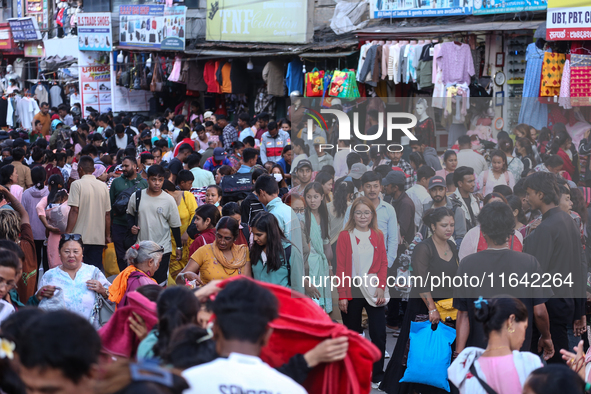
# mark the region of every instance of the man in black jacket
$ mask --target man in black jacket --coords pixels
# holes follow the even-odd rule
[[[108,139],[107,146],[108,153],[115,156],[120,149],[125,149],[129,145],[133,143],[133,135],[125,132],[125,126],[122,124],[117,124],[115,127],[115,134]]]

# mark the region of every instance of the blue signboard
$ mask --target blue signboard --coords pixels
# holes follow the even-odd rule
[[[13,37],[14,42],[22,41],[36,41],[42,39],[40,30],[39,29],[36,17],[27,17],[25,18],[16,18],[8,20],[11,30]]]
[[[85,51],[112,51],[111,17],[110,13],[82,13],[78,15],[77,20],[79,44],[79,49]]]
[[[538,11],[547,9],[547,0],[508,0],[510,1],[502,0],[474,0],[474,9],[473,13],[476,15],[497,14],[506,13],[516,13],[526,11]]]
[[[473,0],[371,0],[371,17],[375,19],[384,18],[432,17],[449,16],[460,15],[468,15],[472,14],[473,8]]]

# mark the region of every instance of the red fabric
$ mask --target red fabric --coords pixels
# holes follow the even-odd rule
[[[350,236],[348,231],[342,231],[339,235],[337,242],[336,255],[337,253],[337,277],[342,279],[339,288],[338,286],[339,299],[352,299],[351,286],[342,278],[350,278],[352,274],[352,250]],[[374,248],[373,262],[367,274],[377,274],[380,287],[385,287],[387,278],[387,273],[388,263],[384,240],[382,233],[371,230],[370,241]],[[357,243],[359,241],[356,237]]]
[[[291,290],[284,287],[256,281],[260,285],[270,290],[277,297],[279,304],[279,317],[269,324],[274,329],[269,342],[262,350],[261,357],[264,362],[275,368],[287,363],[290,358],[297,354],[304,354],[326,339],[347,336],[349,345],[347,356],[340,362],[319,365],[312,370],[303,384],[304,388],[310,393],[339,394],[368,394],[371,389],[371,378],[373,363],[380,359],[382,353],[372,343],[355,332],[347,329],[344,325],[333,322],[329,316],[312,300],[302,295],[294,297]],[[245,279],[243,276],[236,276],[222,282],[219,286],[223,288],[229,281]]]
[[[109,320],[98,332],[101,338],[104,351],[112,355],[130,358],[134,357],[140,342],[136,335],[130,328],[128,319],[134,311],[145,321],[148,332],[157,324],[158,320],[157,316],[156,303],[149,300],[141,294],[137,292],[132,292],[127,295],[128,305],[124,307],[118,308]]]
[[[488,245],[483,235],[482,231],[481,230],[479,240],[477,248],[477,252],[480,252],[484,250],[488,249]],[[512,239],[513,245],[512,250],[520,252],[522,252],[523,246],[519,239],[514,235],[513,234]],[[509,247],[511,247],[511,243],[509,243]]]
[[[255,135],[255,139],[261,140],[262,139],[262,135],[269,130],[265,129],[259,129]]]
[[[202,246],[213,243],[215,240],[215,236],[216,232],[215,228],[211,228],[204,231],[199,234],[191,245],[190,247],[189,256],[191,256]]]
[[[566,152],[561,148],[558,149],[557,155],[561,157],[562,158],[564,162],[563,169],[565,171],[570,175],[571,179],[574,175],[575,171],[575,168],[571,160]]]
[[[203,77],[205,82],[207,86],[207,92],[212,93],[220,93],[220,87],[215,77],[216,65],[215,61],[211,60],[206,62],[204,66],[204,72]]]
[[[242,228],[240,228],[239,234],[235,242],[233,242],[237,245],[245,245],[248,247],[249,247],[249,243],[244,234]]]
[[[50,176],[54,175],[58,175],[62,176],[61,170],[53,165],[54,164],[48,164],[45,168],[47,174],[47,178],[48,180]]]
[[[194,150],[198,150],[200,149],[196,149],[195,145],[195,141],[194,141],[189,138],[184,138],[181,142],[177,144],[175,148],[173,153],[173,157],[176,157],[177,155],[181,145],[185,144],[189,144]]]

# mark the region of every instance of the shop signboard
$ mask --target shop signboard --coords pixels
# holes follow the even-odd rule
[[[109,62],[110,56],[110,52],[90,51],[80,51],[78,59],[79,73],[79,79],[81,98],[81,105],[83,113],[83,117],[87,116],[87,107],[91,107],[101,113],[105,112],[112,107],[110,66]]]
[[[111,13],[80,13],[77,17],[78,38],[79,50],[84,51],[106,51],[108,52],[112,50],[112,40]]]
[[[473,14],[476,15],[499,14],[508,13],[516,13],[528,11],[542,11],[547,9],[547,0],[510,0],[506,1],[490,0],[474,0],[474,5]]]
[[[44,57],[44,47],[36,43],[32,42],[28,42],[24,44],[24,49],[25,57],[35,57],[40,58]]]
[[[36,41],[42,39],[41,34],[36,17],[27,17],[23,18],[13,18],[8,20],[12,33],[15,42],[22,41]]]
[[[164,5],[126,5],[120,7],[119,11],[120,17],[120,34],[119,41],[121,47],[129,48],[182,51],[185,47],[186,19],[186,6],[165,7]]]
[[[430,17],[465,15],[470,15],[473,11],[473,3],[479,0],[370,0],[370,16],[375,19],[386,18]]]
[[[546,39],[550,41],[565,40],[587,40],[591,39],[591,1],[571,0],[548,0],[548,6],[546,24]]]
[[[310,41],[313,33],[312,16],[314,5],[313,1],[307,0],[276,0],[256,1],[234,0],[207,0],[206,29],[206,40],[211,41],[245,42],[284,43],[306,43]]]

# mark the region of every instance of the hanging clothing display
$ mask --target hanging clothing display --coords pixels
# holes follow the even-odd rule
[[[42,84],[38,83],[35,88],[34,90],[34,94],[37,98],[39,100],[39,104],[44,102],[49,103],[49,92],[47,88]]]
[[[213,60],[210,60],[205,63],[204,67],[203,78],[207,86],[207,93],[220,93],[221,89],[215,77],[216,63],[220,63]]]
[[[570,69],[570,60],[567,59],[565,62],[561,83],[560,90],[560,96],[558,101],[560,106],[566,109],[572,108],[570,97],[570,80],[571,76]]]
[[[548,112],[547,105],[539,102],[538,98],[540,90],[541,77],[544,55],[545,52],[537,47],[535,43],[528,44],[526,52],[526,67],[522,97],[523,97],[518,122],[527,124],[539,130],[547,126]]]
[[[247,94],[248,90],[248,83],[249,79],[248,75],[247,66],[244,62],[238,59],[234,59],[232,63],[230,74],[231,88],[233,94]]]
[[[265,66],[263,70],[262,75],[263,79],[267,85],[267,91],[269,95],[276,96],[284,96],[284,78],[283,63],[277,60],[273,60],[268,62]]]
[[[61,104],[63,103],[62,94],[62,88],[58,85],[54,85],[50,88],[49,93],[51,101],[50,105],[53,107],[57,107]]]
[[[467,44],[459,44],[455,42],[444,42],[441,46],[438,56],[438,62],[443,71],[443,81],[445,84],[456,83],[463,83],[470,84],[471,78],[475,73],[474,70],[474,65],[471,53],[470,48]]]
[[[303,64],[297,57],[290,62],[288,63],[286,77],[287,90],[289,96],[294,91],[298,91],[303,94],[304,73],[303,75]]]
[[[540,97],[552,97],[560,95],[560,86],[565,59],[565,55],[556,53],[546,52],[544,56],[541,76]]]
[[[591,88],[589,81],[591,78],[591,56],[587,55],[578,55],[572,54],[570,61],[570,88],[571,106],[591,106],[589,99],[591,96]]]

